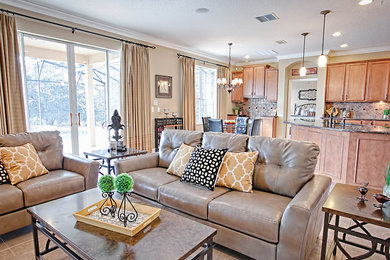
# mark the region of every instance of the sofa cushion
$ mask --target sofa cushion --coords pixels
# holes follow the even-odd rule
[[[10,183],[10,181],[8,173],[3,163],[0,160],[0,185],[3,184]],[[1,156],[0,158],[1,160]]]
[[[31,143],[28,143],[23,145],[14,147],[0,147],[0,157],[5,166],[6,166],[10,181],[14,185],[20,182],[42,175],[47,174],[48,170],[44,166],[41,161],[34,147]]]
[[[168,183],[173,182],[179,179],[179,177],[166,173],[166,168],[156,167],[154,168],[148,168],[127,173],[131,175],[134,181],[134,185],[133,189],[135,193],[139,194],[146,197],[158,201],[158,188],[163,185]]]
[[[180,180],[182,182],[186,182],[198,185],[213,191],[215,186],[219,170],[225,155],[228,149],[207,149],[200,147],[196,147],[190,157],[189,161],[186,166]]]
[[[207,219],[208,207],[209,202],[225,193],[229,192],[230,190],[226,188],[219,187],[215,187],[214,191],[203,189],[190,184],[179,182],[181,181],[176,181],[171,183],[164,185],[159,188],[159,202],[162,204],[186,213],[202,219]]]
[[[78,192],[85,190],[84,179],[82,175],[72,172],[64,170],[56,170],[48,173],[48,174],[33,178],[22,182],[16,186],[23,191],[24,203],[26,207],[32,206],[40,203],[45,202]]]
[[[284,211],[291,199],[291,198],[271,193],[259,191],[255,191],[252,193],[245,193],[237,191],[233,191],[225,194],[211,201],[208,206],[208,220],[227,227],[256,237],[276,244],[279,240],[279,228],[282,216]]]
[[[272,192],[283,195],[294,197],[304,184],[313,177],[319,151],[319,147],[315,143],[293,141],[284,139],[274,139],[267,137],[257,136],[249,137],[248,148],[251,151],[258,151],[259,155],[255,166],[255,170],[253,180],[253,185],[255,189]]]
[[[231,134],[227,133],[205,132],[203,136],[202,147],[209,149],[228,149],[229,152],[245,152],[247,146],[248,136],[246,135]]]
[[[23,208],[24,204],[23,199],[23,195],[22,191],[15,186],[14,186],[10,184],[3,184],[1,185],[0,186],[0,197],[1,195],[0,204],[0,215],[6,213]]]
[[[176,130],[171,129],[167,129],[162,132],[160,143],[159,152],[159,166],[162,167],[168,168],[170,164],[175,156],[178,150],[183,143],[194,147],[201,144],[202,138],[203,133],[198,131]]]
[[[63,146],[62,139],[60,135],[59,131],[41,131],[43,132],[22,133],[6,135],[0,135],[0,147],[10,147],[19,146],[28,143],[32,143],[38,154],[44,166],[49,170],[62,169],[63,159]]]
[[[169,167],[167,171],[167,173],[168,173],[181,177],[193,151],[194,151],[194,147],[186,145],[187,144],[182,144],[179,149]]]

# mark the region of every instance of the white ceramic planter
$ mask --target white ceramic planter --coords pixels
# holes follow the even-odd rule
[[[390,186],[385,185],[383,188],[383,194],[388,197],[390,197]]]

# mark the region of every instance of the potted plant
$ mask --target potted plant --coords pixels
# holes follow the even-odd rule
[[[105,200],[104,202],[101,206],[99,210],[102,215],[106,215],[110,214],[113,218],[115,216],[117,205],[114,199],[113,198],[115,188],[114,185],[114,179],[115,178],[110,175],[105,175],[100,178],[100,179],[98,183],[98,186],[102,193],[102,197],[106,199]]]
[[[387,169],[385,175],[385,185],[383,189],[383,194],[388,197],[390,197],[390,162],[389,165],[388,164]]]
[[[237,115],[238,115],[240,108],[241,107],[234,107],[233,110],[236,116]]]

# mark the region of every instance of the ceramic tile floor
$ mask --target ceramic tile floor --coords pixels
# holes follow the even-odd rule
[[[34,254],[32,232],[31,226],[6,234],[1,236],[0,237],[0,260],[11,260],[18,259],[23,260],[34,259]],[[221,260],[250,259],[240,254],[218,245],[214,251],[214,259]],[[368,231],[383,238],[390,238],[390,230],[371,225],[367,227]],[[44,259],[51,260],[60,260],[71,259],[64,253],[58,249],[46,255]],[[321,233],[317,240],[314,248],[309,257],[309,260],[320,259],[322,234]],[[363,251],[347,245],[345,248],[353,256],[363,253]],[[352,220],[344,218],[340,218],[340,226],[347,227],[351,226]],[[345,259],[338,249],[336,256],[332,256],[331,260],[338,260]],[[43,248],[46,241],[45,236],[39,233],[40,243],[41,248]],[[386,257],[376,254],[367,259],[384,259]],[[328,247],[332,238],[332,233],[330,233],[328,237]]]

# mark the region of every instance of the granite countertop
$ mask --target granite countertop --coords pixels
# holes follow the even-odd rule
[[[366,118],[345,118],[346,121],[350,120],[365,121],[390,121],[390,119],[376,118],[370,118],[372,119]],[[321,117],[321,119],[327,120],[331,119],[328,117]],[[341,120],[344,118],[341,118],[337,117],[336,120]]]
[[[308,122],[300,120],[301,121],[284,121],[283,123],[289,124],[292,125],[308,127],[324,129],[338,131],[350,132],[365,133],[387,134],[390,134],[390,128],[381,126],[358,125],[351,125],[345,124],[345,128],[340,124],[336,124],[334,128],[327,127],[325,123],[326,120],[316,120],[313,122]]]

